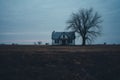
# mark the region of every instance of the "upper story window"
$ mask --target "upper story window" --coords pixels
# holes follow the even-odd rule
[[[61,39],[68,39],[68,36],[64,34],[62,34],[60,38]]]

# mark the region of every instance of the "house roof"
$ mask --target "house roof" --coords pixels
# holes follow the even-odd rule
[[[60,39],[61,34],[62,35],[66,35],[71,39],[75,39],[75,32],[57,32],[53,31],[52,34],[52,38],[53,40],[58,39]]]

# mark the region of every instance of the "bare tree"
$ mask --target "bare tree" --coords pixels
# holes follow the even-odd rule
[[[102,22],[101,17],[97,12],[94,13],[92,8],[88,9],[82,9],[77,12],[78,13],[73,13],[71,17],[72,18],[68,20],[67,23],[68,24],[67,29],[70,29],[75,32],[78,33],[79,37],[80,35],[82,39],[82,45],[86,45],[86,42],[89,43],[93,42],[95,38],[99,36],[101,33],[101,28],[100,23]]]

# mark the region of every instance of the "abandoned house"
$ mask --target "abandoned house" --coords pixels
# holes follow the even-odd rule
[[[75,33],[73,32],[57,32],[53,31],[52,34],[52,45],[75,45]]]

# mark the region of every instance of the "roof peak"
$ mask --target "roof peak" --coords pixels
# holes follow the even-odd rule
[[[64,33],[70,33],[75,31],[54,31],[52,32]]]
[[[64,34],[68,36],[73,39],[75,39],[75,32],[70,31],[72,32],[57,32],[53,31],[52,35],[52,39],[59,39],[60,36]]]

